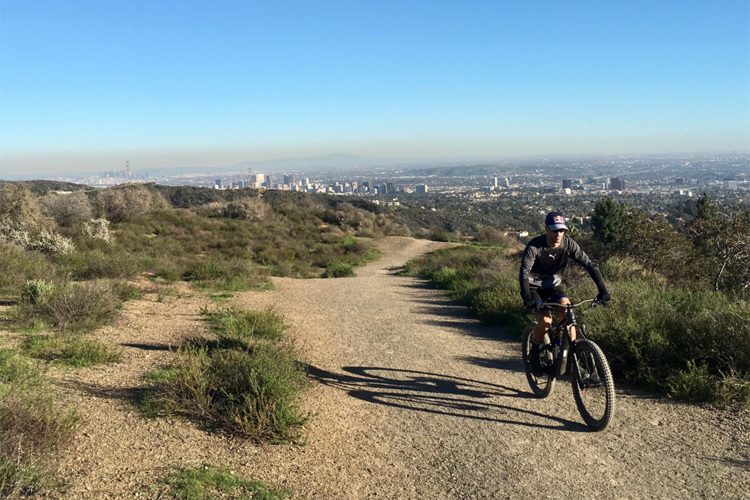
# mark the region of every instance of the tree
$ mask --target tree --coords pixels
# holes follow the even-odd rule
[[[43,215],[36,198],[26,187],[19,183],[3,183],[0,187],[0,220],[20,230],[26,231],[30,233],[37,233],[44,229],[49,229],[53,227],[54,223]]]
[[[116,223],[123,222],[144,214],[151,210],[158,209],[169,208],[169,203],[157,191],[153,191],[142,185],[127,185],[108,188],[100,192],[98,196],[98,201],[101,205],[104,216],[109,220]]]
[[[651,217],[641,210],[633,209],[625,216],[618,251],[637,260],[645,268],[660,274],[672,283],[683,282],[697,284],[705,279],[705,275],[700,276],[706,267],[700,263],[702,256],[696,254],[689,241],[673,226],[664,218],[659,216]],[[687,263],[692,263],[690,275],[685,273]]]
[[[594,209],[594,214],[592,219],[594,238],[612,249],[615,247],[622,236],[624,225],[624,221],[627,212],[625,203],[618,203],[609,197],[603,197],[597,204]]]
[[[700,220],[710,220],[714,218],[718,213],[718,206],[712,202],[705,192],[702,197],[698,201],[696,207],[696,218]]]
[[[705,194],[698,203],[698,215],[695,221],[688,229],[688,233],[696,249],[709,259],[712,264],[713,272],[713,288],[717,291],[721,289],[734,290],[750,290],[750,211],[745,207],[720,207],[712,202]]]
[[[78,191],[68,194],[57,194],[51,193],[42,198],[41,202],[44,212],[55,220],[59,226],[66,227],[71,227],[80,222],[87,221],[92,218],[92,209],[88,199],[83,191]]]

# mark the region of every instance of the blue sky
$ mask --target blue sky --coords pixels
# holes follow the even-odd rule
[[[222,166],[244,161],[341,153],[390,157],[442,157],[750,151],[750,1],[532,1],[254,1],[0,0],[0,178],[24,172],[52,173],[120,169],[128,159],[134,169],[197,165]]]

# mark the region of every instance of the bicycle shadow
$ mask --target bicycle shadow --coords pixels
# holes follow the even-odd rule
[[[475,420],[574,432],[586,432],[587,428],[581,423],[515,406],[506,402],[502,399],[532,399],[533,395],[510,387],[451,376],[411,370],[376,367],[351,366],[343,367],[343,373],[334,373],[307,364],[307,373],[319,383],[345,391],[352,397],[375,404],[434,414],[460,417]],[[521,415],[526,415],[547,420],[549,424],[526,422]],[[513,418],[514,414],[520,418]]]

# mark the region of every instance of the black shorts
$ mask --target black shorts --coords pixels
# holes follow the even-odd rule
[[[561,286],[557,286],[553,288],[530,288],[530,294],[532,299],[537,301],[540,300],[543,302],[559,302],[563,298],[567,298],[567,293]]]

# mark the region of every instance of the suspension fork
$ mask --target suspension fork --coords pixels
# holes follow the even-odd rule
[[[566,371],[568,359],[571,351],[571,346],[570,333],[569,329],[571,325],[566,324],[563,328],[563,332],[561,332],[561,344],[559,347],[559,352],[557,353],[556,376],[558,377],[563,375]]]
[[[564,330],[564,335],[562,335],[562,341],[556,367],[556,376],[561,376],[566,372],[569,358],[573,355],[574,365],[576,360],[575,355],[575,340],[571,340],[571,335],[570,331],[572,327],[577,327],[575,316],[572,309],[568,309],[566,315],[563,326]],[[575,329],[578,333],[578,328]]]

